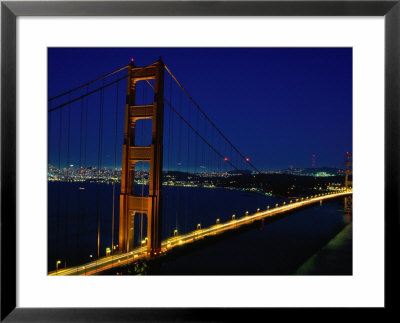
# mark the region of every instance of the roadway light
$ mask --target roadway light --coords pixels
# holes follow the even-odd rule
[[[58,271],[58,266],[61,262],[59,259],[56,263],[56,275]]]
[[[257,212],[261,211],[260,210],[260,208],[257,208]]]
[[[278,207],[278,203],[274,206],[277,207]]]
[[[245,213],[246,217],[249,213],[247,210]],[[259,209],[258,208],[258,210],[259,210]]]
[[[178,233],[178,230],[176,228],[174,231],[174,235],[175,237]]]
[[[201,224],[199,222],[197,225],[197,230],[200,230],[201,228]]]
[[[220,219],[218,217],[216,220],[216,224],[220,224]]]
[[[286,205],[286,202],[283,202],[283,205]]]
[[[235,214],[232,215],[232,220],[235,220]]]
[[[271,207],[268,205],[267,208],[267,210]]]

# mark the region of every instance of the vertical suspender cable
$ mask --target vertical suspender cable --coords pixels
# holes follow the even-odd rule
[[[178,143],[177,162],[178,177],[181,177],[181,167],[180,169],[181,161],[181,153],[182,135],[181,137],[182,129],[182,122],[183,121],[179,120],[178,125],[178,139],[177,137]],[[177,187],[177,216],[181,215],[180,214],[180,206],[179,201],[180,203],[179,196],[179,184]],[[180,101],[181,97],[180,97],[178,106],[179,110],[179,112],[181,112]],[[186,223],[184,227],[185,228],[184,231],[186,234]]]
[[[112,221],[112,225],[111,246],[111,252],[113,255],[114,251],[114,232],[115,210],[115,191],[116,177],[117,179],[116,172],[116,166],[117,148],[116,150],[117,142],[118,120],[118,116],[119,94],[119,82],[117,82],[116,85],[116,96],[115,117],[115,123],[114,144],[114,158],[113,179],[113,192]]]
[[[173,115],[171,110],[169,108],[169,117],[170,115],[169,122],[169,138],[168,151],[168,171],[171,176],[171,164],[173,164],[174,164],[173,159],[173,147],[174,123]],[[176,205],[175,212],[175,230],[178,230],[178,214],[177,207]],[[169,97],[171,103],[172,101],[172,78],[170,78],[170,88]],[[172,199],[169,201],[172,207]],[[172,163],[171,163],[171,159],[172,159]]]
[[[101,184],[100,180],[102,163],[102,146],[103,124],[103,120],[104,98],[104,89],[102,89],[100,93],[100,107],[99,126],[99,130],[98,153],[98,168],[97,191],[97,259],[99,258],[100,254],[100,230],[101,226],[100,213]]]
[[[194,167],[194,173],[196,174],[196,178],[199,183],[200,181],[199,177],[198,179],[199,174],[197,173],[200,173],[198,167],[198,137],[196,134],[195,139],[195,146]],[[198,132],[199,124],[199,115],[197,110],[196,123],[196,129]],[[200,218],[199,217],[199,211],[197,207],[197,205],[195,205],[196,219]],[[196,198],[196,201],[194,202],[198,202]],[[196,196],[197,197],[197,193]]]
[[[67,180],[66,178],[67,183],[71,183],[70,176],[70,146],[71,114],[71,104],[69,104],[67,108],[68,110],[67,131],[67,164],[66,166],[67,172],[66,171],[67,176]],[[65,230],[65,237],[64,235],[65,246],[66,250],[68,250],[69,242],[69,230],[70,224],[69,226],[70,216],[70,205],[69,201],[70,195],[70,189],[66,189],[66,209]],[[71,95],[70,93],[69,98],[71,101]],[[67,184],[67,188],[69,185],[71,184]]]
[[[61,189],[62,181],[61,162],[61,158],[62,152],[61,154],[62,140],[62,118],[63,110],[59,110],[59,123],[58,144],[58,179],[59,183],[58,184],[57,205],[56,231],[56,255],[58,258],[60,250],[60,216],[61,206],[60,208],[61,200]]]
[[[85,140],[84,149],[84,166],[86,169],[87,165],[87,142],[88,124],[88,115],[89,101],[88,90],[88,86],[86,89],[86,108],[85,125],[85,137],[84,142]]]
[[[79,181],[83,180],[82,179],[82,143],[83,119],[84,101],[82,97],[81,102],[80,124],[80,134],[79,155],[79,168],[78,172],[79,176]],[[80,229],[81,207],[81,194],[82,190],[78,189],[78,205],[77,220],[77,224],[76,245],[76,252],[79,259],[80,251]]]
[[[189,179],[189,174],[190,168],[189,170],[190,160],[190,129],[188,126],[187,133],[187,158],[186,177],[187,182]],[[186,192],[187,196],[186,201],[186,208],[185,217],[187,221],[188,216],[188,212],[189,206],[190,200],[189,202],[190,196],[187,188]],[[188,121],[190,125],[190,108],[189,106],[188,117]]]
[[[89,89],[87,85],[86,89],[85,108],[85,123],[84,130],[85,128],[84,134],[83,155],[83,160],[84,158],[83,164],[84,170],[84,174],[86,174],[87,170],[87,142],[88,122],[88,118],[89,100],[88,93]],[[84,211],[82,215],[82,227],[86,229],[86,218],[88,214],[87,207],[87,200],[86,197],[83,201],[83,207]]]

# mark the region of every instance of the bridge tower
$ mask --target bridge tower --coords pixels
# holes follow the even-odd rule
[[[161,204],[162,182],[162,159],[163,127],[164,107],[163,103],[164,83],[164,64],[160,58],[156,63],[143,67],[136,67],[131,59],[131,65],[128,70],[126,103],[125,107],[124,136],[122,158],[119,233],[119,250],[124,253],[133,249],[134,233],[134,218],[136,213],[146,214],[147,218],[147,250],[148,256],[152,256],[160,252],[161,248]],[[149,196],[137,196],[134,191],[135,165],[139,162],[148,162],[150,167],[149,174]],[[141,119],[152,119],[152,140],[150,146],[135,146],[135,132],[136,122]],[[154,81],[154,99],[152,104],[146,105],[135,105],[136,84],[141,81],[146,82]]]
[[[352,154],[346,153],[346,162],[345,181],[345,186],[346,190],[350,188],[352,188]],[[345,207],[344,205],[345,211],[351,212],[352,210],[352,195],[345,197]]]

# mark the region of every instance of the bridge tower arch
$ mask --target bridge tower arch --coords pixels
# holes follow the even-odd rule
[[[136,67],[132,62],[128,70],[124,125],[124,138],[122,152],[122,164],[119,225],[119,250],[124,253],[133,250],[134,217],[137,212],[147,215],[147,250],[148,256],[153,256],[161,252],[161,247],[162,171],[162,159],[163,155],[162,146],[163,140],[164,94],[164,64],[160,58],[156,63],[143,67]],[[135,165],[139,162],[149,162],[149,196],[136,196],[134,191]],[[135,132],[136,122],[141,119],[152,119],[152,133],[150,146],[135,146]],[[135,101],[136,93],[136,86],[139,81],[149,82],[154,79],[154,99],[152,104],[146,105],[136,105]]]

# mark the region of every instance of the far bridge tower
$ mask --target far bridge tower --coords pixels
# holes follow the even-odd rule
[[[352,187],[352,155],[347,152],[346,155],[346,161],[345,180],[345,189],[351,189]],[[345,203],[344,207],[345,211],[350,212],[352,212],[352,195],[348,195],[350,196],[345,197]]]

